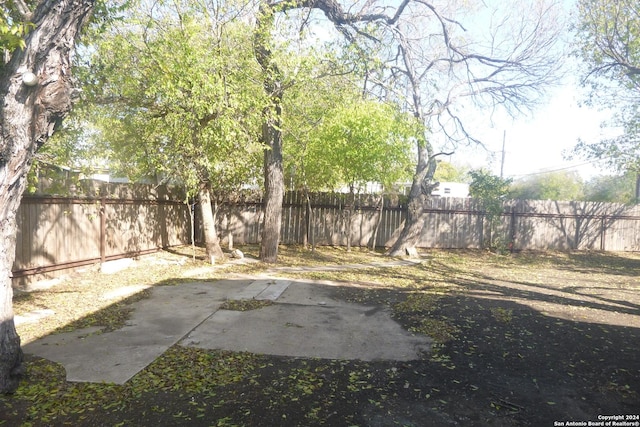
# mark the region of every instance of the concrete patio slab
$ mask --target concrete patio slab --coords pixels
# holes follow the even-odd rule
[[[103,382],[123,384],[176,343],[186,346],[296,357],[339,359],[376,360],[414,360],[422,357],[424,352],[430,351],[431,341],[427,336],[413,336],[393,320],[386,309],[350,303],[336,297],[336,286],[276,278],[254,278],[190,283],[152,288],[150,297],[133,303],[134,312],[124,328],[111,332],[102,332],[98,327],[47,336],[24,346],[24,351],[60,363],[65,367],[68,381]],[[242,298],[275,300],[275,304],[250,311],[231,311],[218,309],[225,300]]]

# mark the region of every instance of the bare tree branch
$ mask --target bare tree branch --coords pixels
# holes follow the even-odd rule
[[[24,22],[30,22],[32,17],[33,12],[26,3],[22,0],[10,0],[14,4],[17,11],[21,17]],[[2,7],[6,7],[6,1],[2,1],[0,4]]]

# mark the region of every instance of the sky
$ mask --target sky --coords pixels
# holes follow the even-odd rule
[[[494,113],[489,121],[487,112],[483,111],[474,114],[473,124],[469,128],[473,136],[481,140],[486,150],[475,147],[459,147],[453,155],[440,158],[462,167],[489,169],[493,174],[516,179],[552,171],[577,171],[585,181],[597,175],[609,175],[613,172],[597,167],[597,162],[590,162],[579,157],[568,161],[567,156],[580,139],[586,142],[596,142],[608,137],[616,136],[619,131],[601,127],[602,123],[612,118],[613,111],[600,111],[594,107],[581,105],[586,98],[586,92],[580,86],[577,75],[582,73],[574,73],[564,78],[561,84],[549,90],[545,102],[539,105],[537,109],[527,115],[513,119],[506,114]],[[561,0],[567,27],[575,15],[576,0]],[[480,33],[486,32],[487,22],[476,17],[471,25],[467,30],[476,28]],[[568,68],[579,69],[578,61],[567,56]],[[503,0],[482,0],[485,5],[499,5]],[[505,147],[504,154],[504,167],[501,166],[503,143],[503,138]],[[446,145],[437,143],[438,136],[434,134],[436,147]],[[567,32],[565,42],[570,42],[572,36]],[[469,118],[465,117],[465,127]]]
[[[595,142],[618,135],[620,129],[601,127],[602,123],[612,119],[614,111],[603,111],[582,105],[586,98],[587,93],[581,87],[577,75],[569,75],[563,79],[562,83],[549,91],[545,102],[529,115],[513,119],[504,115],[496,117],[491,125],[480,126],[478,136],[484,143],[487,151],[476,149],[460,149],[450,158],[451,162],[460,166],[480,167],[488,169],[494,174],[516,179],[551,171],[576,171],[586,180],[597,175],[613,174],[612,172],[598,167],[598,162],[589,162],[583,158],[567,159],[567,155],[580,140],[587,142]],[[562,4],[567,18],[571,21],[575,9],[575,0],[563,0]],[[569,68],[580,69],[576,59],[567,58]],[[503,139],[505,148],[504,155],[504,167],[501,166]]]
[[[597,175],[611,173],[597,167],[597,163],[579,159],[567,160],[566,155],[581,139],[587,142],[594,142],[615,135],[615,130],[601,127],[601,123],[611,118],[612,111],[601,111],[581,105],[584,97],[577,82],[568,81],[565,85],[551,90],[547,102],[539,106],[537,110],[528,116],[515,119],[504,117],[497,118],[492,125],[487,125],[479,131],[479,137],[485,143],[486,151],[481,149],[460,149],[453,155],[449,157],[449,161],[459,166],[469,166],[473,168],[486,168],[496,175],[500,176],[503,140],[505,146],[503,176],[516,179],[550,171],[569,170],[578,172],[585,180]]]

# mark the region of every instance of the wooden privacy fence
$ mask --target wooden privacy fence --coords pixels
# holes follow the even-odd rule
[[[183,202],[175,200],[175,195],[154,193],[148,188],[139,188],[132,191],[118,189],[126,187],[103,186],[96,197],[67,197],[27,196],[23,198],[17,217],[18,229],[16,245],[16,257],[13,268],[14,286],[20,287],[28,282],[28,277],[130,256],[148,253],[172,246],[190,243],[190,219],[189,206]]]
[[[509,200],[504,202],[504,211],[493,227],[489,224],[480,201],[469,198],[447,198],[433,197],[425,207],[424,226],[418,246],[425,248],[481,248],[487,245],[490,238],[516,250],[585,250],[640,251],[640,207],[609,203]],[[302,193],[289,192],[285,195],[281,239],[284,244],[311,243],[312,237],[318,245],[346,245],[348,232],[353,246],[371,246],[374,234],[377,247],[389,247],[395,242],[403,224],[406,208],[403,198],[384,198],[382,205],[379,196],[357,194],[354,201],[344,194],[312,194],[308,201]],[[260,242],[262,215],[262,201],[255,200],[221,206],[218,216],[218,225],[223,242],[231,235],[235,244],[252,244]]]
[[[95,197],[24,197],[19,211],[16,256],[13,270],[15,286],[21,287],[29,276],[152,252],[162,248],[190,243],[190,214],[183,195],[155,194],[148,188],[139,188],[137,192],[109,190],[94,191]],[[585,250],[640,251],[640,208],[616,204],[589,202],[505,201],[503,213],[494,226],[490,225],[479,201],[467,198],[443,198],[433,197],[425,207],[424,226],[418,245],[423,248],[480,248],[486,245],[490,238],[516,250]],[[374,235],[376,247],[389,247],[395,242],[403,224],[406,208],[404,199],[359,194],[352,200],[346,194],[311,194],[308,200],[302,193],[288,192],[285,197],[282,222],[281,243],[288,244],[346,245],[349,234],[352,246],[371,246]],[[218,229],[224,244],[232,236],[235,244],[254,244],[259,242],[263,217],[262,202],[258,199],[221,205],[217,217]],[[196,220],[196,237],[201,233]]]

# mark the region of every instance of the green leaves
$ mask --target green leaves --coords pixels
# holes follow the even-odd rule
[[[0,48],[10,51],[19,48],[25,48],[25,43],[24,38],[34,27],[33,23],[18,21],[12,18],[12,11],[6,9],[5,3],[0,10]]]
[[[91,122],[97,131],[86,137],[97,156],[107,159],[110,167],[133,178],[154,176],[164,180],[182,181],[189,189],[196,189],[203,181],[211,184],[214,194],[221,196],[238,189],[242,184],[253,181],[258,174],[262,146],[258,143],[259,121],[264,102],[258,76],[259,70],[251,55],[250,42],[251,30],[247,24],[228,13],[231,3],[220,4],[218,10],[206,10],[196,2],[162,4],[145,11],[143,5],[132,11],[126,19],[104,33],[87,53],[86,66],[80,69],[84,87],[84,107],[83,122]],[[210,19],[212,12],[217,14],[217,20]]]
[[[580,0],[578,4],[579,23],[576,29],[576,55],[580,57],[587,66],[584,74],[583,85],[590,88],[588,103],[610,109],[613,105],[618,110],[613,125],[623,128],[624,133],[617,137],[609,138],[594,142],[580,142],[574,150],[574,154],[589,159],[599,160],[602,165],[623,172],[628,170],[639,171],[640,167],[638,161],[640,150],[637,137],[640,133],[638,105],[640,101],[640,11],[635,0]]]
[[[409,119],[388,105],[373,101],[343,99],[342,103],[325,112],[319,119],[320,123],[314,133],[310,134],[303,151],[303,170],[309,189],[335,189],[341,186],[357,186],[372,182],[382,183],[385,189],[400,181],[409,179],[412,161]]]
[[[510,197],[518,199],[543,200],[584,200],[584,184],[579,174],[574,171],[557,171],[543,174],[529,176],[515,182],[509,191]]]
[[[470,193],[472,197],[481,200],[490,229],[490,235],[489,246],[492,248],[497,241],[494,237],[495,228],[497,228],[500,215],[504,212],[503,199],[508,193],[512,180],[495,176],[484,170],[471,170],[468,175],[473,179],[470,185]]]
[[[577,28],[578,41],[581,57],[589,64],[594,66],[591,71],[598,75],[616,79],[621,78],[626,80],[625,75],[632,81],[637,81],[634,75],[634,71],[640,64],[640,11],[638,11],[636,2],[632,0],[582,0],[577,3],[580,22]]]
[[[249,299],[247,300],[228,300],[223,303],[219,308],[223,310],[242,311],[246,311],[259,309],[273,304],[273,301],[267,300],[261,300]]]
[[[470,187],[470,192],[472,196],[486,201],[494,199],[498,199],[507,195],[511,183],[511,179],[505,179],[491,174],[484,170],[473,170],[468,173],[472,180]]]

